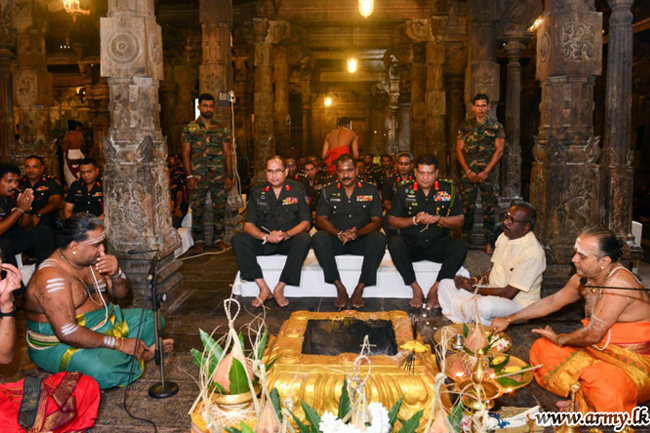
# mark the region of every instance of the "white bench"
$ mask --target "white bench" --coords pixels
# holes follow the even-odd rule
[[[289,298],[296,297],[336,297],[336,289],[334,285],[325,283],[323,271],[311,249],[303,265],[300,286],[286,286],[284,295]],[[412,289],[404,283],[402,278],[393,264],[390,254],[387,250],[378,269],[377,285],[366,287],[364,291],[364,298],[412,298]],[[360,275],[363,256],[342,255],[336,257],[341,280],[351,295]],[[265,280],[272,290],[278,282],[287,257],[283,255],[272,255],[270,256],[259,256],[257,260],[262,269]],[[416,277],[426,296],[430,288],[434,283],[441,267],[438,263],[426,261],[413,263]],[[255,282],[242,280],[238,271],[232,289],[233,294],[248,297],[258,296],[259,289]],[[470,277],[469,272],[462,267],[457,274]]]

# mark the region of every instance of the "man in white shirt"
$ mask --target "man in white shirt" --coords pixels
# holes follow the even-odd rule
[[[460,276],[450,279],[442,280],[439,285],[439,301],[444,315],[455,323],[472,323],[475,319],[477,302],[480,323],[489,326],[494,318],[508,316],[539,300],[541,291],[542,275],[546,268],[545,252],[533,233],[537,214],[533,206],[528,203],[522,202],[511,207],[503,223],[503,232],[497,240],[495,251],[492,258],[493,265],[491,269],[480,275],[470,279]],[[473,292],[478,286],[477,293]]]

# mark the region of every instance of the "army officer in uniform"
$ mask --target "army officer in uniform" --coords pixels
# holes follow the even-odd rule
[[[320,200],[316,212],[316,225],[319,230],[312,238],[314,252],[324,272],[325,281],[330,284],[334,284],[337,290],[336,307],[342,308],[347,306],[348,298],[347,290],[341,282],[335,256],[345,254],[360,255],[364,256],[360,277],[350,302],[352,307],[357,308],[363,307],[362,295],[364,287],[376,285],[377,270],[385,253],[386,239],[380,231],[382,226],[382,204],[376,185],[358,180],[355,162],[351,155],[345,154],[337,158],[336,165],[337,180],[322,188]]]
[[[273,296],[280,307],[285,307],[290,303],[284,296],[285,285],[299,286],[302,266],[311,246],[311,239],[309,233],[311,217],[304,187],[301,183],[287,179],[287,171],[284,159],[278,155],[267,159],[265,175],[267,181],[255,187],[251,192],[244,232],[236,234],[232,240],[232,246],[235,252],[239,266],[242,280],[255,281],[260,290],[259,296],[251,303],[255,307],[260,307]],[[271,255],[273,254],[287,255],[287,259],[278,283],[272,292],[265,281],[260,267],[255,258],[259,255]]]
[[[435,156],[425,154],[417,158],[415,164],[415,181],[405,182],[398,186],[390,210],[388,220],[389,227],[400,231],[400,235],[391,237],[388,244],[393,262],[405,283],[413,288],[413,297],[410,303],[412,307],[420,308],[424,300],[424,293],[416,279],[412,262],[427,260],[443,264],[435,282],[430,289],[427,298],[427,306],[436,308],[440,307],[437,294],[438,284],[442,279],[453,278],[464,262],[467,252],[467,247],[464,241],[450,237],[450,229],[462,227],[464,219],[462,202],[453,181],[438,180],[438,161]]]

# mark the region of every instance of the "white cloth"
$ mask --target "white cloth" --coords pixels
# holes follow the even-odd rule
[[[69,166],[69,164],[73,165],[74,167],[78,167],[78,164],[73,164],[69,161],[76,161],[84,159],[84,155],[80,149],[68,149],[65,158],[66,160],[63,165],[64,167],[64,174],[66,182],[69,186],[78,179],[78,175],[73,174]]]
[[[438,295],[443,314],[455,323],[470,323],[475,320],[476,302],[478,302],[479,318],[481,324],[489,326],[494,318],[508,316],[539,300],[541,292],[542,275],[546,267],[545,253],[532,232],[521,238],[512,241],[503,233],[496,242],[496,248],[492,258],[493,266],[490,272],[489,287],[505,287],[509,285],[520,291],[512,300],[502,297],[475,295],[463,289],[457,289],[452,278],[440,281]]]
[[[494,318],[507,316],[515,313],[522,309],[522,305],[517,301],[501,297],[477,295],[462,289],[457,289],[453,279],[446,279],[439,282],[438,295],[439,302],[442,308],[442,314],[455,323],[471,323],[475,321],[476,303],[478,301],[479,317],[480,323],[489,327]]]

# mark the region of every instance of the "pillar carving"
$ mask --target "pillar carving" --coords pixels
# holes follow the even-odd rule
[[[20,141],[16,144],[12,160],[18,165],[23,165],[25,157],[31,154],[35,154],[43,158],[47,173],[58,177],[59,172],[56,143],[51,134],[50,108],[53,103],[53,87],[52,76],[47,70],[44,32],[47,27],[47,12],[46,5],[36,0],[25,0],[20,7],[13,7],[13,25],[17,32],[17,68],[13,76],[13,102],[18,105],[20,130]]]
[[[556,289],[565,284],[572,271],[571,260],[575,238],[583,229],[599,224],[599,139],[593,136],[593,92],[595,77],[601,74],[602,52],[602,16],[595,9],[593,0],[578,2],[570,0],[556,0],[547,2],[538,32],[536,75],[542,86],[540,129],[534,151],[534,160],[531,177],[531,201],[538,211],[537,235],[547,252],[547,269],[544,279],[546,289]]]
[[[427,145],[426,152],[432,153],[438,157],[440,173],[447,174],[449,165],[449,156],[445,138],[446,104],[446,96],[444,82],[445,44],[434,42],[429,42],[426,46],[426,92],[425,99],[427,111],[426,126],[426,139]]]
[[[633,188],[633,160],[634,152],[631,145],[632,108],[633,54],[632,46],[633,32],[632,23],[633,15],[630,9],[634,0],[609,0],[608,3],[613,11],[609,19],[609,34],[606,83],[606,97],[605,124],[602,169],[605,186],[604,190],[605,212],[605,225],[609,228],[620,238],[629,237],[631,232]]]
[[[459,43],[447,43],[446,49],[445,71],[447,75],[447,99],[448,103],[447,116],[447,146],[450,157],[450,165],[446,174],[450,178],[457,180],[460,179],[457,166],[456,151],[456,144],[458,131],[465,117],[464,93],[465,85],[465,74],[467,66],[467,45]]]
[[[264,18],[253,18],[255,53],[255,78],[254,111],[255,119],[254,130],[255,152],[254,158],[256,178],[261,181],[264,179],[265,160],[276,153],[276,145],[274,133],[274,115],[273,108],[274,104],[273,83],[273,44],[281,41],[288,33],[288,23],[281,21],[274,21]]]
[[[93,124],[93,146],[91,152],[91,157],[97,161],[100,166],[104,166],[105,162],[102,149],[103,138],[108,137],[110,124],[109,100],[110,96],[109,87],[103,79],[101,83],[90,85],[86,85],[86,100],[90,107],[90,111]]]
[[[520,127],[521,123],[521,66],[519,62],[524,47],[524,36],[520,34],[506,36],[506,44],[504,49],[508,57],[507,76],[506,115],[506,129],[505,152],[502,161],[503,174],[501,188],[501,199],[509,204],[513,201],[521,200],[522,193],[521,176],[521,166],[522,162],[521,153]]]
[[[427,106],[424,98],[425,94],[425,87],[424,82],[426,73],[425,58],[425,53],[422,45],[413,45],[413,51],[411,67],[411,133],[410,137],[411,141],[411,151],[415,156],[426,152],[426,136],[425,125],[427,114]]]
[[[274,94],[273,116],[274,118],[274,132],[277,152],[282,155],[286,155],[290,145],[290,122],[287,122],[289,114],[289,66],[287,63],[287,49],[283,46],[279,45],[273,47],[273,68]]]
[[[186,125],[195,118],[194,103],[194,99],[196,96],[196,86],[199,81],[199,72],[203,66],[198,65],[197,51],[188,42],[178,62],[173,67],[173,81],[175,84],[174,100],[172,105],[173,113],[173,127],[169,134],[174,138],[168,141],[169,149],[170,153],[181,152],[181,148],[182,132]],[[218,93],[212,95],[216,97],[215,105],[217,105],[218,97]],[[218,116],[218,106],[215,110],[215,116]],[[200,93],[204,93],[201,88]]]
[[[3,162],[10,162],[15,143],[12,85],[12,80],[10,68],[14,55],[16,39],[11,20],[11,0],[0,0],[0,141],[1,145],[0,152],[0,160]]]
[[[388,125],[388,153],[399,153],[398,117],[400,92],[400,83],[401,79],[400,66],[398,60],[394,56],[390,56],[387,63],[388,101],[388,111],[387,115]]]
[[[153,1],[141,2],[128,2],[109,0],[107,17],[101,18],[101,75],[108,78],[110,121],[109,137],[104,139],[104,190],[105,222],[109,251],[120,259],[121,266],[133,281],[135,289],[145,286],[152,255],[158,257],[157,278],[160,293],[174,294],[173,289],[182,286],[182,276],[176,272],[182,264],[174,258],[174,252],[180,245],[180,240],[171,224],[169,173],[166,166],[167,148],[159,124],[159,83],[163,76],[161,27],[155,21]],[[157,249],[157,254],[128,255],[128,250],[139,250]]]
[[[303,156],[314,153],[314,149],[312,137],[312,106],[311,83],[311,67],[308,61],[301,63],[301,82],[300,82],[302,105],[302,112],[303,118],[302,122],[303,128],[303,149],[302,147]]]

